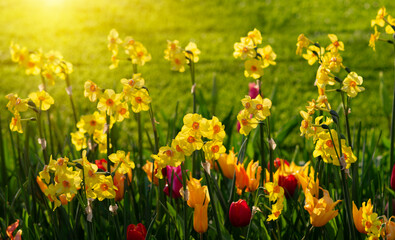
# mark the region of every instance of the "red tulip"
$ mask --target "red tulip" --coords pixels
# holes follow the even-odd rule
[[[278,158],[277,157],[274,161],[274,164],[275,170],[279,168],[281,165],[282,160],[286,165],[289,166],[289,162],[286,160]],[[270,172],[270,162],[268,162],[267,168]]]
[[[100,159],[102,160],[95,160],[95,164],[99,167],[97,168],[100,169],[104,171],[105,173],[107,170],[107,161],[104,159]]]
[[[166,175],[163,175],[167,177],[167,182],[164,189],[162,190],[166,193],[165,194],[169,196],[170,195],[169,188],[172,184],[172,198],[181,198],[180,190],[182,187],[182,182],[179,180],[182,180],[182,177],[181,166],[176,167],[166,166]]]
[[[290,175],[286,176],[280,175],[279,178],[278,185],[284,188],[286,198],[288,198],[292,197],[297,187],[297,180],[294,175]]]
[[[246,201],[240,198],[237,202],[233,202],[230,207],[229,212],[229,218],[232,225],[236,227],[242,227],[246,226],[250,223],[251,217],[251,211]]]
[[[254,83],[249,83],[249,96],[253,99],[255,99],[259,94],[259,88],[258,84]]]
[[[146,236],[147,232],[146,229],[143,224],[139,223],[137,225],[131,224],[128,226],[127,231],[127,240],[144,240]]]
[[[395,166],[394,164],[392,171],[391,177],[391,181],[390,184],[392,189],[395,190]]]

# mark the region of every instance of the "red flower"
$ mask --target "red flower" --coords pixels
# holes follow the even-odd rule
[[[250,223],[251,217],[251,211],[246,201],[240,198],[237,202],[233,202],[230,207],[229,212],[229,218],[232,225],[236,227],[242,227],[246,226]]]
[[[100,169],[104,171],[105,173],[107,170],[107,161],[104,159],[100,159],[102,160],[95,160],[95,164],[99,167],[97,168]]]
[[[147,232],[146,229],[143,224],[139,223],[137,225],[131,224],[128,226],[127,231],[127,240],[144,240],[146,236]]]
[[[249,97],[250,95],[251,99],[255,99],[259,94],[259,88],[258,84],[254,83],[249,83]]]
[[[279,178],[278,185],[284,188],[284,190],[286,198],[288,198],[292,197],[297,187],[297,180],[294,175],[290,175],[286,176],[280,175]]]
[[[392,171],[390,185],[393,190],[395,190],[395,166],[394,164]]]
[[[282,160],[286,165],[289,166],[289,162],[286,160],[278,158],[277,157],[274,161],[274,164],[275,170],[278,169],[281,165]],[[268,164],[267,168],[270,172],[270,162],[268,162]]]

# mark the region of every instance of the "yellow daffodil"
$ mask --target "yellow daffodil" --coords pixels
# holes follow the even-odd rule
[[[273,182],[266,182],[264,185],[264,187],[268,194],[269,201],[271,201],[273,202],[280,198],[282,198],[284,195],[284,189],[280,186],[279,186],[277,181]]]
[[[260,94],[254,99],[252,101],[252,106],[251,106],[254,110],[254,116],[257,120],[262,121],[266,119],[266,117],[270,116],[270,109],[272,105],[272,104],[271,100],[267,98],[263,99]]]
[[[250,113],[246,110],[242,110],[237,116],[237,118],[240,124],[240,129],[239,131],[240,133],[245,135],[246,137],[250,132],[251,130],[256,128],[257,127],[259,123],[257,119],[253,118],[251,118]]]
[[[89,80],[85,82],[84,87],[84,96],[88,98],[91,102],[95,102],[98,98],[100,98],[102,92],[101,91],[101,90],[93,81]]]
[[[258,48],[257,52],[258,52],[259,56],[260,55],[263,62],[263,68],[265,68],[269,66],[270,65],[276,65],[276,64],[275,60],[277,55],[275,54],[270,45],[268,45],[262,48]]]
[[[156,174],[157,178],[163,178],[161,169],[165,167],[168,165],[173,167],[177,167],[178,166],[185,160],[185,156],[172,147],[165,146],[160,148],[158,154],[154,155],[151,155],[152,159],[153,157],[158,166],[158,170]]]
[[[261,77],[264,73],[263,69],[264,67],[264,65],[262,61],[255,59],[250,59],[245,62],[245,69],[244,73],[245,77],[251,77],[255,79],[257,79]]]
[[[306,136],[308,138],[310,135],[312,131],[311,124],[312,126],[312,118],[310,114],[304,111],[300,111],[300,115],[301,115],[303,119],[301,123],[300,129],[301,135],[299,136]]]
[[[220,156],[221,154],[225,153],[226,149],[225,146],[223,146],[222,142],[218,141],[207,141],[202,148],[205,154],[205,159],[208,160],[212,160],[210,161],[217,160]]]
[[[136,41],[134,45],[134,48],[130,49],[126,49],[125,52],[131,57],[133,65],[134,64],[138,64],[136,65],[142,66],[147,62],[151,60],[151,54],[149,54],[147,50],[144,46],[144,45],[139,42]]]
[[[378,11],[378,12],[375,19],[371,20],[371,27],[375,26],[376,25],[381,26],[379,27],[384,27],[385,23],[384,17],[388,14],[387,13],[385,7],[381,7]]]
[[[80,132],[84,133],[86,132],[90,135],[91,135],[97,130],[102,130],[106,121],[105,116],[96,111],[93,114],[89,115],[85,115],[81,117],[79,122],[77,124],[77,128],[78,128]]]
[[[23,99],[19,98],[17,94],[14,94],[13,93],[6,95],[6,97],[9,100],[6,106],[10,112],[23,112],[27,111],[29,107],[28,104],[28,99]]]
[[[120,61],[118,57],[118,52],[113,52],[112,56],[111,57],[111,65],[109,67],[110,70],[114,69],[118,67]]]
[[[373,34],[371,34],[369,42],[369,47],[372,47],[373,51],[375,51],[375,42],[378,41],[380,34],[381,33],[377,31],[377,27],[375,25],[374,31],[375,29],[375,33]]]
[[[111,176],[107,176],[101,175],[100,174],[98,183],[95,184],[95,186],[93,186],[93,189],[97,195],[97,199],[100,201],[104,200],[105,199],[111,199],[115,198],[116,195],[115,190],[118,190],[116,186],[114,186],[112,177]]]
[[[338,210],[332,210],[342,200],[338,200],[335,202],[331,199],[327,190],[322,189],[323,193],[323,198],[318,199],[311,194],[309,189],[305,193],[305,204],[304,208],[309,212],[310,216],[310,222],[313,226],[317,227],[321,227],[328,223],[332,219],[338,215]]]
[[[48,93],[43,90],[39,92],[34,92],[29,94],[29,97],[33,102],[36,106],[38,108],[44,111],[48,110],[54,102],[54,100]]]
[[[395,25],[395,18],[391,17],[393,16],[388,15],[388,19],[387,20],[389,24],[389,26],[388,24],[385,28],[386,33],[389,34],[393,34],[395,33],[394,29]]]
[[[129,114],[128,105],[126,102],[122,102],[116,106],[116,109],[114,117],[117,122],[122,122],[125,118],[129,118]]]
[[[360,86],[363,82],[363,78],[362,77],[357,75],[358,74],[354,72],[350,72],[344,80],[343,83],[343,87],[340,89],[345,92],[346,92],[349,97],[356,97],[357,94],[365,90],[365,88]]]
[[[330,74],[330,69],[323,65],[320,65],[320,66],[317,71],[316,77],[316,81],[315,83],[318,87],[323,88],[327,85],[334,85],[336,82],[332,76]]]
[[[118,45],[122,43],[122,41],[119,37],[119,34],[116,29],[112,29],[109,34],[107,38],[108,40],[108,49],[112,52],[118,52]]]
[[[247,38],[251,39],[255,45],[261,44],[262,43],[262,39],[261,32],[255,28],[254,29],[253,31],[249,31],[247,35]]]
[[[77,151],[80,151],[82,149],[86,149],[87,147],[87,142],[84,133],[79,131],[74,132],[70,133],[71,137],[72,144],[74,145]]]
[[[309,65],[313,65],[324,53],[324,48],[319,48],[316,46],[312,45],[308,47],[307,52],[307,53],[302,55],[304,59],[306,59],[307,60]]]
[[[10,123],[10,127],[9,125],[11,131],[15,131],[19,133],[23,133],[21,122],[21,118],[19,113],[17,111],[12,118]]]
[[[181,52],[177,53],[175,53],[173,57],[170,59],[171,65],[171,70],[175,71],[184,72],[185,70],[186,59],[185,58],[185,54]]]
[[[343,42],[338,40],[337,36],[334,34],[328,34],[329,40],[330,38],[331,44],[325,49],[332,52],[344,51],[344,44]]]
[[[217,117],[213,116],[211,120],[205,121],[206,122],[206,126],[203,126],[200,130],[203,136],[209,139],[221,141],[222,142],[226,135],[225,130],[224,131],[225,126],[221,123]]]
[[[121,94],[117,94],[111,89],[106,89],[102,95],[101,96],[98,103],[97,108],[102,112],[106,112],[107,115],[111,115],[115,113],[116,109],[116,107],[119,103],[122,97]]]
[[[28,60],[26,63],[25,68],[25,73],[28,75],[38,75],[41,73],[42,63],[42,53],[40,52],[32,52],[34,53],[29,53]]]
[[[147,90],[145,89],[140,89],[132,93],[131,97],[132,111],[136,113],[143,111],[148,111],[149,109],[149,104],[150,104],[152,100]]]
[[[185,56],[189,59],[196,63],[199,61],[199,56],[201,52],[200,51],[197,47],[196,43],[192,42],[188,42],[190,43],[185,47]]]
[[[120,164],[117,171],[122,174],[125,174],[129,172],[130,170],[135,168],[135,166],[134,162],[130,160],[130,153],[126,154],[125,153],[124,151],[118,150],[117,152],[112,154],[108,157],[110,161],[116,164],[116,165]]]
[[[283,201],[277,201],[276,203],[272,205],[271,213],[272,214],[268,215],[267,221],[273,221],[278,219],[281,214],[282,211],[284,206],[283,205]]]
[[[23,66],[27,65],[27,63],[29,59],[29,52],[26,47],[22,47],[22,48],[17,44],[11,42],[10,47],[11,58],[13,62],[16,62]]]
[[[133,76],[131,79],[127,79],[125,78],[121,79],[121,82],[123,86],[123,92],[125,96],[125,100],[129,101],[130,100],[131,100],[132,95],[137,89],[141,89],[144,86],[145,82],[140,73],[136,74],[133,74]]]
[[[234,50],[233,54],[234,58],[239,58],[243,60],[255,58],[256,54],[255,46],[252,41],[244,40],[244,42],[242,38],[242,41],[240,42],[236,42],[234,45]]]
[[[175,54],[183,52],[182,51],[180,44],[179,46],[179,41],[177,40],[171,41],[167,40],[167,47],[164,52],[165,54],[164,58],[169,61],[171,61],[173,58]]]
[[[300,34],[298,37],[297,44],[296,43],[297,48],[296,53],[298,55],[302,55],[302,53],[303,49],[308,47],[312,42],[312,41],[307,38],[304,34]]]
[[[340,70],[342,66],[342,58],[338,52],[328,52],[324,55],[323,64],[326,68],[327,68],[332,72],[338,73]]]

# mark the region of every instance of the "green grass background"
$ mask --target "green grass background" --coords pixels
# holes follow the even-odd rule
[[[9,45],[13,41],[30,49],[59,50],[74,66],[74,72],[71,76],[75,101],[80,114],[87,114],[95,111],[95,105],[83,98],[83,83],[90,78],[104,88],[115,88],[120,91],[120,79],[131,75],[131,66],[124,62],[116,70],[109,70],[110,60],[110,53],[107,49],[107,35],[112,28],[116,28],[122,37],[132,36],[144,44],[152,56],[152,61],[139,69],[142,73],[150,90],[155,110],[169,115],[173,113],[178,100],[181,108],[191,104],[189,72],[181,73],[170,71],[169,63],[164,60],[163,52],[166,47],[166,40],[178,39],[184,47],[189,41],[195,41],[202,52],[199,62],[196,66],[196,76],[197,88],[203,91],[208,102],[211,96],[213,76],[217,79],[218,95],[218,104],[216,114],[222,120],[234,105],[236,110],[241,109],[240,99],[248,92],[248,83],[254,80],[244,78],[244,63],[232,56],[233,44],[255,27],[262,32],[264,44],[271,44],[277,55],[277,65],[266,70],[263,79],[264,92],[267,98],[277,83],[277,89],[273,103],[272,114],[276,116],[276,128],[278,129],[303,108],[309,99],[316,98],[317,92],[313,85],[317,66],[310,67],[305,60],[295,54],[297,36],[302,33],[326,46],[329,42],[327,33],[334,33],[344,42],[346,50],[343,54],[345,64],[364,78],[365,91],[352,102],[351,122],[363,121],[363,128],[381,128],[388,137],[388,122],[384,114],[379,92],[379,72],[383,72],[385,87],[391,95],[393,84],[393,50],[391,45],[379,42],[376,54],[368,45],[370,34],[373,30],[370,26],[370,20],[374,18],[380,6],[386,6],[389,13],[395,15],[395,2],[390,0],[382,1],[358,1],[336,0],[310,1],[277,1],[273,0],[261,1],[239,0],[184,1],[164,0],[119,0],[115,1],[95,0],[65,0],[59,4],[52,0],[4,0],[0,2],[0,24],[1,28],[0,41],[0,96],[13,92],[25,97],[32,91],[36,90],[41,80],[36,76],[26,76],[23,70],[10,60]],[[58,110],[72,121],[72,117],[64,83],[59,80],[55,86],[48,90],[54,95]],[[301,141],[297,127],[292,133],[288,145]],[[1,106],[5,106],[7,100],[1,96],[0,101]],[[1,114],[3,120],[9,121],[9,114]],[[337,98],[333,92],[328,98]],[[338,106],[338,101],[334,101],[334,108]],[[384,102],[390,106],[392,102]]]

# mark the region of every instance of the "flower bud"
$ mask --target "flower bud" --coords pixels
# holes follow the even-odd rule
[[[289,166],[289,162],[286,160],[278,158],[277,157],[274,161],[274,167],[275,167],[274,171],[278,169],[280,167],[281,167],[282,162],[284,162],[285,165]],[[268,162],[267,168],[270,172],[270,162]]]
[[[258,84],[254,83],[249,83],[249,97],[250,95],[251,99],[255,99],[259,94],[259,88]]]
[[[395,190],[395,166],[394,164],[392,171],[390,185],[393,190]]]
[[[232,203],[229,210],[229,218],[232,225],[236,227],[242,227],[246,226],[250,223],[251,217],[251,210],[248,205],[246,201],[242,199],[240,199],[236,202],[232,202]]]
[[[285,192],[285,195],[287,199],[293,196],[295,191],[297,187],[297,180],[294,175],[290,175],[286,176],[280,175],[279,178],[278,185],[284,188]]]
[[[137,225],[131,224],[128,226],[127,231],[127,240],[144,240],[146,236],[147,232],[145,227],[143,224],[139,223]]]

